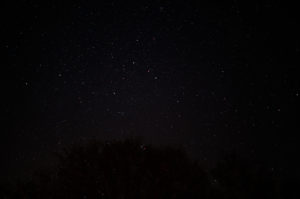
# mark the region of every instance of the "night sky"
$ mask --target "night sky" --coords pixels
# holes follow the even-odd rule
[[[163,1],[153,0],[146,3],[135,3],[111,1],[79,2],[65,3],[61,1],[39,1],[21,0],[17,2],[5,5],[1,25],[2,38],[1,47],[6,51],[1,61],[1,107],[3,115],[1,139],[1,179],[29,173],[36,165],[49,164],[52,160],[49,156],[53,151],[79,140],[95,138],[104,139],[121,139],[138,136],[146,142],[156,145],[164,144],[182,146],[193,156],[209,167],[225,151],[238,151],[242,156],[255,157],[264,161],[276,171],[287,171],[300,165],[296,164],[298,144],[297,136],[299,132],[298,117],[300,91],[298,67],[300,53],[298,24],[295,7],[278,0],[241,2],[237,1],[227,1],[217,4],[197,4],[186,1]]]

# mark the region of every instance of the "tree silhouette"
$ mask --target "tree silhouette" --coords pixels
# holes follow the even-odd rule
[[[274,176],[272,172],[261,165],[242,158],[236,155],[230,155],[222,161],[210,172],[206,172],[195,162],[190,159],[183,150],[169,147],[161,148],[156,148],[146,145],[135,139],[130,140],[105,142],[95,141],[84,144],[74,145],[60,153],[56,154],[59,160],[56,168],[52,171],[37,171],[30,182],[18,182],[12,189],[12,186],[2,186],[0,198],[49,199],[91,199],[102,198],[115,199],[138,198],[143,199],[158,198],[170,198],[174,199],[183,198],[239,199],[258,198],[286,198],[286,194],[282,192],[280,180]]]
[[[95,141],[86,145],[74,145],[70,149],[58,154],[59,160],[58,166],[56,172],[50,174],[43,172],[38,173],[31,182],[18,186],[14,198],[57,198],[70,198],[74,199],[91,198],[190,198],[208,198],[209,183],[208,178],[204,171],[195,163],[190,160],[182,150],[171,148],[156,149],[142,144],[136,140],[127,140],[125,141],[115,141],[103,143]]]

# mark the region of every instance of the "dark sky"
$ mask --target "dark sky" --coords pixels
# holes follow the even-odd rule
[[[296,7],[278,0],[241,2],[237,1],[227,1],[217,4],[197,4],[186,1],[160,1],[154,0],[141,3],[128,3],[128,1],[105,1],[63,3],[63,1],[35,1],[23,0],[4,6],[3,21],[1,29],[4,33],[1,44],[5,51],[1,66],[3,127],[1,137],[1,175],[7,177],[27,173],[36,165],[48,160],[46,155],[60,147],[81,139],[97,138],[104,139],[138,136],[144,137],[145,141],[154,144],[173,144],[183,146],[194,156],[209,164],[215,160],[222,151],[236,150],[244,156],[256,156],[276,169],[283,170],[298,168],[295,164],[297,145],[299,97],[300,92],[298,71],[300,47]]]

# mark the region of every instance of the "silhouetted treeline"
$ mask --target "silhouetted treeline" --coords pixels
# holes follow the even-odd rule
[[[269,169],[246,160],[234,155],[229,156],[220,162],[216,168],[209,172],[203,170],[197,162],[191,160],[182,149],[170,148],[156,148],[143,144],[139,141],[135,140],[128,140],[124,141],[115,141],[103,143],[98,141],[94,141],[85,145],[75,145],[66,150],[62,153],[57,154],[59,160],[56,168],[52,171],[47,171],[37,172],[29,182],[19,182],[12,186],[6,185],[2,185],[0,198],[17,199],[92,199],[100,198],[115,199],[132,199],[136,198],[143,199],[171,199],[185,198],[189,199],[198,198],[246,199],[255,198],[294,198],[290,189],[290,185],[284,182]]]

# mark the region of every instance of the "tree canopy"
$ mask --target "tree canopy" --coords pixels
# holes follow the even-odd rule
[[[219,163],[217,167],[210,172],[203,170],[199,164],[188,157],[184,150],[170,147],[158,148],[143,144],[139,140],[131,140],[105,142],[95,141],[90,142],[87,144],[75,145],[57,154],[58,160],[57,167],[52,171],[37,172],[30,182],[16,184],[14,188],[2,186],[2,198],[58,199],[62,198],[79,199],[107,198],[111,199],[140,198],[148,199],[152,198],[163,199],[170,198],[174,199],[183,198],[226,198],[230,199],[251,198],[257,197],[262,198],[282,198],[282,192],[281,185],[271,171],[253,163],[245,161],[237,156],[230,156]]]

